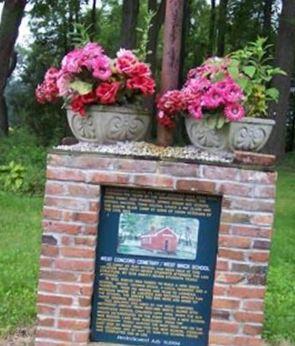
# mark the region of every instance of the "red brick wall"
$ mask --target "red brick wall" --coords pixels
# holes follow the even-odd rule
[[[48,156],[47,178],[44,208],[43,234],[40,264],[40,275],[38,291],[38,323],[36,341],[36,346],[67,345],[86,345],[89,339],[89,330],[92,292],[94,276],[95,250],[98,224],[100,193],[100,185],[115,185],[196,192],[223,195],[221,223],[219,234],[219,250],[217,262],[210,336],[210,345],[253,346],[262,345],[261,334],[263,319],[263,300],[265,292],[265,283],[271,240],[274,206],[276,173],[202,164],[171,163],[160,161],[102,157],[92,154],[73,154],[55,153]]]

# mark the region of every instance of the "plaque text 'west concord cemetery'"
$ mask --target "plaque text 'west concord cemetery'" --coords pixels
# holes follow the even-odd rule
[[[216,260],[218,232],[221,201],[220,197],[147,190],[142,190],[113,187],[105,187],[103,192],[98,239],[95,286],[93,301],[92,324],[92,340],[134,345],[206,346],[208,341],[214,273]]]

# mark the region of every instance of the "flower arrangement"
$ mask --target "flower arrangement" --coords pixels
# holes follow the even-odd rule
[[[125,104],[134,102],[140,96],[144,96],[153,95],[155,88],[155,83],[148,65],[140,61],[133,52],[129,50],[121,49],[117,52],[115,59],[112,59],[105,54],[103,48],[96,43],[88,43],[82,47],[77,48],[70,52],[63,58],[60,69],[52,67],[46,72],[44,80],[36,89],[36,95],[37,101],[41,103],[54,102],[59,98],[64,98],[65,105],[69,105],[71,110],[85,117],[87,106],[97,104],[107,105],[116,104]]]
[[[275,75],[284,73],[281,69],[273,67],[266,62],[272,58],[267,52],[270,46],[266,44],[266,39],[262,38],[258,38],[256,42],[249,43],[244,49],[234,52],[223,58],[210,58],[204,62],[201,66],[189,71],[187,80],[184,86],[180,91],[176,90],[168,91],[158,99],[157,105],[158,109],[158,119],[159,123],[166,127],[171,127],[175,126],[175,117],[180,113],[194,118],[198,120],[205,118],[207,125],[211,128],[220,128],[226,123],[239,120],[246,116],[262,117],[267,115],[268,105],[269,102],[278,100],[279,93],[277,89],[269,87],[268,84]]]
[[[186,112],[187,115],[199,120],[206,116],[206,117],[213,127],[221,128],[225,122],[235,121],[241,119],[245,114],[245,110],[243,106],[243,102],[245,96],[241,88],[235,80],[233,79],[228,71],[229,59],[210,58],[201,66],[189,71],[187,80],[184,86],[180,91],[174,90],[166,92],[157,102],[158,111],[158,120],[163,126],[172,127],[175,125],[175,116],[180,112]]]

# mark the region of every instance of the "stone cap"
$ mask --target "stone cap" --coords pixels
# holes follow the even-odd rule
[[[267,171],[273,171],[276,161],[276,157],[272,155],[249,152],[237,151],[233,152],[223,151],[208,151],[199,149],[191,145],[180,147],[161,147],[151,143],[141,142],[125,142],[109,145],[103,145],[81,142],[73,145],[60,145],[50,150],[50,153],[59,154],[69,154],[73,155],[88,154],[106,157],[118,157],[132,159],[149,160],[160,161],[179,162],[225,166],[228,167],[238,167],[248,169]]]

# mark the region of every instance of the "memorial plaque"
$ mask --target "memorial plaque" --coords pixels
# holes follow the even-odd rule
[[[98,341],[131,345],[208,346],[208,336],[210,324],[212,295],[217,248],[219,221],[221,209],[221,197],[162,191],[113,187],[104,187],[102,193],[101,209],[99,225],[95,282],[92,315],[92,341]]]

